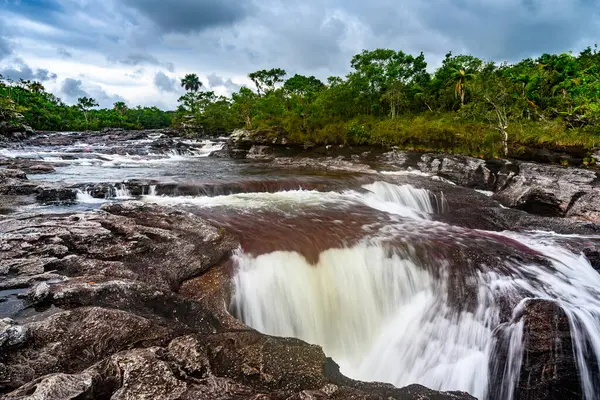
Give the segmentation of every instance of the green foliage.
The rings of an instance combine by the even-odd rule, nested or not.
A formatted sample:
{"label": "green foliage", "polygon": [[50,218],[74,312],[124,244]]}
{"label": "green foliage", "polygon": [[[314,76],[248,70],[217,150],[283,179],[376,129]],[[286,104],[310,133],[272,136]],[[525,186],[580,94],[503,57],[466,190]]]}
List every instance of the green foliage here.
{"label": "green foliage", "polygon": [[476,155],[498,156],[517,151],[524,146],[579,146],[591,151],[597,148],[600,136],[600,54],[596,46],[578,54],[544,54],[536,59],[526,59],[514,64],[495,64],[467,54],[455,55],[448,53],[437,70],[429,74],[424,54],[414,55],[390,49],[364,50],[350,61],[351,71],[346,77],[329,77],[325,83],[313,76],[295,75],[285,81],[286,71],[279,68],[259,70],[248,75],[256,87],[256,91],[243,87],[229,98],[204,90],[197,74],[187,74],[180,82],[187,92],[181,97],[176,112],[164,112],[154,108],[130,108],[118,101],[112,109],[98,109],[95,100],[82,98],[77,106],[66,106],[36,82],[0,82],[0,128],[25,123],[37,129],[58,130],[100,129],[109,126],[129,128],[154,128],[172,125],[183,129],[193,135],[221,135],[243,127],[271,136],[286,137],[289,142],[301,144],[365,144],[462,153]]}
{"label": "green foliage", "polygon": [[196,74],[186,74],[184,78],[182,79],[181,80],[181,87],[183,87],[186,91],[195,92],[199,91],[200,89],[203,85]]}
{"label": "green foliage", "polygon": [[98,130],[109,127],[119,127],[131,129],[152,129],[169,127],[172,122],[172,113],[163,111],[155,107],[144,107],[128,108],[124,102],[117,102],[112,109],[98,109],[98,104],[94,99],[85,97],[79,99],[76,106],[67,106],[59,99],[46,91],[42,84],[38,82],[25,81],[13,82],[5,80],[0,76],[0,132],[9,130],[18,129],[24,124],[37,130],[64,131]]}

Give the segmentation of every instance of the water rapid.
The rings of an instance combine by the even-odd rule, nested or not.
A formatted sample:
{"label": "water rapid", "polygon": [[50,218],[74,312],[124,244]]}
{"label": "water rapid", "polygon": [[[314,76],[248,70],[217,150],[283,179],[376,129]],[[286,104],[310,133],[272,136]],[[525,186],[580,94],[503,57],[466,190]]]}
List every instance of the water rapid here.
{"label": "water rapid", "polygon": [[[448,225],[428,221],[428,215],[448,205],[425,191],[406,186],[377,183],[364,186],[367,192],[359,194],[362,203],[379,210],[407,216],[406,206],[414,212],[409,216],[422,219],[419,225],[407,225],[405,220],[396,220],[375,234],[370,234],[354,245],[322,251],[316,263],[309,262],[303,255],[293,251],[278,251],[257,255],[240,249],[234,257],[236,268],[231,311],[253,328],[272,335],[294,337],[322,346],[326,354],[338,362],[344,374],[360,380],[389,382],[399,387],[418,383],[434,389],[465,391],[480,399],[493,398],[511,400],[518,382],[523,355],[524,324],[518,313],[531,298],[555,301],[568,315],[584,396],[589,400],[598,398],[600,392],[594,377],[598,375],[597,366],[587,362],[591,357],[600,357],[600,295],[600,277],[585,257],[570,252],[559,245],[560,235],[537,233],[507,233],[470,232],[452,229]],[[476,252],[493,253],[493,246],[501,248],[499,253],[476,262],[471,259],[457,260],[436,241],[442,236],[452,236],[453,245],[472,247]],[[505,343],[506,360],[502,365],[496,352],[499,342]],[[519,252],[533,256],[516,259],[511,255]],[[420,225],[422,232],[413,232]]]}

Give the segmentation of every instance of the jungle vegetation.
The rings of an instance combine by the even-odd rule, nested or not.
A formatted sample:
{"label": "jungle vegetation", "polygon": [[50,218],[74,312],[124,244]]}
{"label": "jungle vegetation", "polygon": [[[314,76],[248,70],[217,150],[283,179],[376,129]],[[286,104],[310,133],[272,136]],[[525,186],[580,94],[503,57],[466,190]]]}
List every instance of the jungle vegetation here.
{"label": "jungle vegetation", "polygon": [[513,63],[496,63],[468,55],[447,54],[440,67],[429,73],[424,54],[413,55],[390,49],[366,50],[352,57],[350,73],[343,77],[331,76],[324,82],[313,76],[294,75],[288,77],[285,70],[277,68],[256,71],[248,75],[255,87],[243,87],[228,98],[205,89],[197,74],[188,74],[180,81],[185,93],[180,99],[178,109],[170,113],[154,107],[129,107],[120,101],[110,109],[98,109],[95,99],[81,98],[77,105],[67,106],[36,82],[0,82],[0,128],[23,123],[40,130],[81,130],[117,127],[135,129],[173,126],[193,135],[223,135],[241,127],[271,137],[285,137],[290,143],[399,146],[404,148],[458,152],[475,155],[500,156],[524,146],[598,148],[600,140],[600,53],[595,45],[579,53],[547,54]]}

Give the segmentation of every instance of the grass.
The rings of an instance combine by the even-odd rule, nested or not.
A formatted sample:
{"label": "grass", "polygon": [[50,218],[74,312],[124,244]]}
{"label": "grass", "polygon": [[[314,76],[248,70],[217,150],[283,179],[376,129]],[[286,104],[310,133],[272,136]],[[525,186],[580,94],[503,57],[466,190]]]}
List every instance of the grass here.
{"label": "grass", "polygon": [[[363,116],[346,121],[340,120],[321,123],[310,122],[303,125],[297,120],[287,119],[280,124],[282,129],[273,135],[284,133],[290,143],[323,145],[328,144],[371,145],[386,147],[396,146],[402,149],[421,151],[441,152],[489,158],[503,156],[502,135],[488,123],[461,120],[456,113],[447,113],[443,114],[432,113],[416,115],[404,115],[394,119]],[[600,147],[600,132],[582,128],[568,129],[565,123],[559,119],[538,122],[526,121],[511,122],[507,130],[509,137],[509,147],[518,153],[520,149],[529,147],[544,148],[577,148],[592,152]],[[298,129],[302,126],[306,129]]]}

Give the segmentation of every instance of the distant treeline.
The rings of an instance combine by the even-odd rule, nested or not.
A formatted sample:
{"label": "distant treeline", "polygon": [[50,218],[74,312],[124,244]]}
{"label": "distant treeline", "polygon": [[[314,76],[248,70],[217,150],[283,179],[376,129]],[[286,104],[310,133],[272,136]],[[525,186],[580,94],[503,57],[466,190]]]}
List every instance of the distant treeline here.
{"label": "distant treeline", "polygon": [[216,96],[214,92],[202,90],[202,84],[196,74],[188,74],[180,82],[187,92],[181,97],[177,111],[166,112],[153,108],[129,108],[122,103],[116,103],[113,109],[97,109],[94,99],[82,98],[77,106],[67,106],[36,82],[0,83],[0,118],[10,124],[25,123],[36,129],[55,130],[80,130],[106,127],[145,128],[174,126],[193,134],[223,134],[242,127],[272,136],[285,136],[289,141],[299,143],[397,145],[408,148],[462,152],[471,154],[502,155],[508,150],[517,151],[520,146],[579,146],[590,150],[596,148],[600,139],[600,54],[595,45],[577,54],[545,54],[535,59],[526,59],[514,64],[489,62],[470,55],[447,54],[440,67],[433,73],[428,72],[425,57],[388,49],[366,50],[351,59],[351,73],[344,77],[329,77],[325,83],[312,76],[295,75],[286,79],[286,71],[279,68],[257,71],[248,75],[255,85],[254,90],[244,87],[230,97]]}

